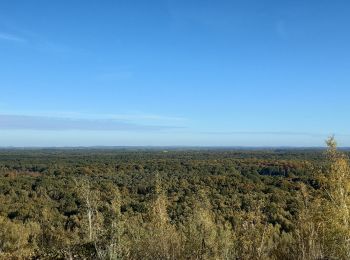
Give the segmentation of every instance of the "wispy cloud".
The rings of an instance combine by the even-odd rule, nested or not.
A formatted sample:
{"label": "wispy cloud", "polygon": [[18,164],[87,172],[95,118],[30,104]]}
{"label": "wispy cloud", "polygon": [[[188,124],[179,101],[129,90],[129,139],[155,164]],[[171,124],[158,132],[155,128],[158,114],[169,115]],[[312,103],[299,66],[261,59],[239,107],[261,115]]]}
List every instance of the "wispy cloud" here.
{"label": "wispy cloud", "polygon": [[81,49],[74,48],[74,49],[66,45],[56,41],[54,41],[34,32],[17,28],[11,30],[16,33],[10,32],[12,33],[3,32],[5,31],[0,31],[0,41],[4,41],[21,44],[25,44],[25,46],[31,49],[42,52],[58,54],[72,54],[70,53],[86,54],[86,52]]}
{"label": "wispy cloud", "polygon": [[[250,135],[271,136],[297,136],[318,137],[324,137],[334,133],[326,133],[306,132],[302,132],[282,131],[229,131],[225,132],[215,131],[210,131],[206,132],[201,132],[202,134],[215,135]],[[349,136],[349,135],[338,133],[337,136]]]}
{"label": "wispy cloud", "polygon": [[0,32],[0,40],[10,41],[12,42],[23,43],[27,41],[27,40],[21,37],[15,35],[2,32]]}
{"label": "wispy cloud", "polygon": [[39,110],[24,111],[20,110],[17,111],[9,110],[6,111],[2,110],[2,114],[10,115],[33,116],[56,118],[86,119],[89,120],[98,120],[102,119],[113,120],[117,120],[137,123],[141,121],[151,123],[162,123],[169,122],[176,123],[185,122],[189,120],[184,117],[176,116],[172,116],[157,114],[148,113],[137,111],[130,111],[127,113],[92,113],[77,111],[55,111],[47,110],[43,111]]}
{"label": "wispy cloud", "polygon": [[178,122],[182,122],[187,121],[187,119],[183,117],[166,116],[153,114],[111,114],[109,115],[104,115],[106,118],[106,116],[110,118],[124,120],[131,120],[131,121],[135,120],[139,120],[158,121],[170,121],[174,122],[174,121]]}
{"label": "wispy cloud", "polygon": [[165,125],[147,124],[140,124],[128,122],[123,121],[114,119],[93,119],[75,118],[57,117],[39,116],[17,115],[10,115],[2,114],[0,117],[0,130],[18,129],[23,130],[55,130],[59,131],[64,130],[79,130],[102,131],[157,131],[167,129],[176,129],[182,127],[176,126]]}
{"label": "wispy cloud", "polygon": [[132,74],[133,75],[131,71],[114,71],[116,72],[111,72],[101,73],[98,77],[99,80],[107,81],[124,80],[132,78]]}

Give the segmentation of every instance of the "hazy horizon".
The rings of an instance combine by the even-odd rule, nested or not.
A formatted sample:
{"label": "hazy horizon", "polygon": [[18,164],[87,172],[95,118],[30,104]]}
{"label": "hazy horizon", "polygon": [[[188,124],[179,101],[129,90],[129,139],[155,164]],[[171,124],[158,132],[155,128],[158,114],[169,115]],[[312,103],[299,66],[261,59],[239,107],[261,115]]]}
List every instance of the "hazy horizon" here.
{"label": "hazy horizon", "polygon": [[[180,149],[189,150],[204,150],[209,149],[216,150],[270,150],[268,149],[276,150],[280,149],[293,150],[324,150],[328,147],[326,145],[320,146],[223,146],[215,145],[211,146],[199,145],[175,145],[169,146],[165,145],[161,146],[153,145],[129,145],[121,146],[93,145],[91,146],[0,146],[0,148],[5,150],[10,149],[23,149],[27,150],[36,149],[80,149],[106,150],[120,150],[127,149],[134,150],[132,149],[149,150],[182,150]],[[350,146],[338,146],[337,148],[341,150],[346,150],[350,149]]]}

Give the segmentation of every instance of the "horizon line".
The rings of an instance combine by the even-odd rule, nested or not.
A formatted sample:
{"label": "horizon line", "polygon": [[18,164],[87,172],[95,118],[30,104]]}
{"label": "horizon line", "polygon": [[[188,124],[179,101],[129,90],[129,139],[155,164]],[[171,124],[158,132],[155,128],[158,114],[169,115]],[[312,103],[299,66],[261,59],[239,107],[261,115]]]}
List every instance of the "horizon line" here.
{"label": "horizon line", "polygon": [[[230,149],[250,149],[248,148],[255,149],[324,149],[328,146],[300,146],[294,145],[296,146],[286,145],[265,145],[249,146],[241,145],[237,146],[227,145],[229,146],[221,145],[110,145],[112,146],[104,145],[94,145],[86,146],[80,145],[82,146],[0,146],[0,149],[106,149],[104,148],[113,149],[133,148],[137,148],[152,149],[157,148],[161,149],[166,148],[171,149],[176,148],[174,149],[183,148],[200,148],[204,149],[209,148],[216,148],[221,149],[219,148]],[[338,146],[337,149],[350,149],[350,146]]]}

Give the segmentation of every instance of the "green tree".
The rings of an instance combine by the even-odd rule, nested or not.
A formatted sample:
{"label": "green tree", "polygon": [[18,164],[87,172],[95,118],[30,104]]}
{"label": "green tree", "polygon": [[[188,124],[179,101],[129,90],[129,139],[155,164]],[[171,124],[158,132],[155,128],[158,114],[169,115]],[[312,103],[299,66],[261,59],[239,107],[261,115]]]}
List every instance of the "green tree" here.
{"label": "green tree", "polygon": [[326,194],[324,202],[322,206],[322,215],[324,216],[325,226],[325,231],[324,229],[326,243],[325,254],[329,257],[337,257],[341,259],[350,259],[350,169],[348,157],[343,153],[337,150],[337,144],[334,137],[330,137],[326,142],[328,146],[327,154],[328,162],[323,180],[323,188]]}

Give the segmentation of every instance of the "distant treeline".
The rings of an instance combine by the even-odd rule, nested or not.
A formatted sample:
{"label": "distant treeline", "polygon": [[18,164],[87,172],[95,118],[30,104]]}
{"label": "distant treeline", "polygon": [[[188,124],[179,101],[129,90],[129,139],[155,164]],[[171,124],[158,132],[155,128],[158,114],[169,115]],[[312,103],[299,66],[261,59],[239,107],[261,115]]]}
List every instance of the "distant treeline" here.
{"label": "distant treeline", "polygon": [[268,149],[264,150],[198,149],[20,149],[0,149],[0,259],[7,259],[288,259],[350,259],[350,174],[347,151],[338,152],[334,138],[327,140],[328,150],[316,149]]}

